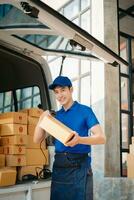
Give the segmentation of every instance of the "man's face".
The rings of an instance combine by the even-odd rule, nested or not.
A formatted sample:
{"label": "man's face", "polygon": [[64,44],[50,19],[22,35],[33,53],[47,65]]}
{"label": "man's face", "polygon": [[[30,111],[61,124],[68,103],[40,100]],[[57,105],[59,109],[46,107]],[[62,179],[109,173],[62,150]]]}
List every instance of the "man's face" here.
{"label": "man's face", "polygon": [[70,88],[66,86],[67,87],[63,87],[57,86],[58,87],[54,88],[54,91],[56,98],[60,104],[64,106],[65,105],[69,103],[71,100],[72,102],[72,96],[73,88],[72,87]]}

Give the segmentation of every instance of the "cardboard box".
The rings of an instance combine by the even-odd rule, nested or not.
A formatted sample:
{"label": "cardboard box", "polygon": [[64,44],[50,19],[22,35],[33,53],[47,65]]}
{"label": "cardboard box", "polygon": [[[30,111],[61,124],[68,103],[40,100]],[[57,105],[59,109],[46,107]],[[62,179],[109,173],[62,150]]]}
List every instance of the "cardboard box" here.
{"label": "cardboard box", "polygon": [[3,137],[1,139],[1,145],[5,146],[8,145],[26,145],[27,143],[27,135],[17,135],[13,136],[9,136]]}
{"label": "cardboard box", "polygon": [[33,136],[34,134],[35,129],[36,125],[34,124],[28,124],[27,127],[27,135],[29,135]]}
{"label": "cardboard box", "polygon": [[134,154],[127,154],[127,174],[128,178],[134,178]]}
{"label": "cardboard box", "polygon": [[72,130],[56,119],[50,115],[46,116],[45,115],[43,119],[40,123],[39,126],[47,132],[63,143],[64,145],[75,135],[72,132]]}
{"label": "cardboard box", "polygon": [[9,167],[14,166],[26,166],[26,156],[24,155],[6,155],[6,166],[11,166]]}
{"label": "cardboard box", "polygon": [[8,168],[0,168],[0,187],[4,186],[8,186],[13,185],[16,183],[16,173],[17,175],[16,169],[10,168],[6,167]]}
{"label": "cardboard box", "polygon": [[[27,135],[27,143],[26,147],[30,149],[31,148],[40,148],[40,144],[37,144],[33,142],[33,136]],[[46,141],[44,140],[41,145],[42,148],[45,149],[46,149]]]}
{"label": "cardboard box", "polygon": [[5,165],[5,155],[4,154],[0,154],[0,167],[4,167]]}
{"label": "cardboard box", "polygon": [[130,144],[129,149],[130,154],[134,154],[134,144]]}
{"label": "cardboard box", "polygon": [[26,164],[27,166],[38,165],[48,165],[49,163],[49,157],[48,150],[43,150],[44,154],[42,153],[41,149],[26,149]]}
{"label": "cardboard box", "polygon": [[8,113],[4,113],[0,114],[0,124],[8,124],[12,123],[23,124],[27,124],[27,114],[26,113],[16,112],[6,112]]}
{"label": "cardboard box", "polygon": [[26,113],[27,113],[28,116],[37,117],[39,118],[40,116],[44,111],[42,109],[36,108],[32,108],[28,109],[24,109],[20,111]]}
{"label": "cardboard box", "polygon": [[4,152],[3,146],[0,146],[0,154],[3,154]]}
{"label": "cardboard box", "polygon": [[19,146],[15,145],[17,146],[4,146],[4,154],[8,155],[6,154],[14,155],[12,154],[16,155],[17,154],[18,155],[19,154],[23,155],[26,154],[26,147],[24,146],[17,145]]}
{"label": "cardboard box", "polygon": [[28,124],[34,125],[38,125],[37,124],[39,120],[39,118],[35,117],[28,116]]}
{"label": "cardboard box", "polygon": [[36,176],[37,175],[36,172],[39,172],[42,168],[43,170],[43,166],[42,165],[39,165],[35,166],[28,166],[18,167],[18,176],[17,174],[18,180],[22,180],[22,177],[27,174],[31,174]]}
{"label": "cardboard box", "polygon": [[16,135],[20,134],[23,135],[27,135],[27,125],[13,124],[2,124],[0,130],[0,132],[1,136]]}

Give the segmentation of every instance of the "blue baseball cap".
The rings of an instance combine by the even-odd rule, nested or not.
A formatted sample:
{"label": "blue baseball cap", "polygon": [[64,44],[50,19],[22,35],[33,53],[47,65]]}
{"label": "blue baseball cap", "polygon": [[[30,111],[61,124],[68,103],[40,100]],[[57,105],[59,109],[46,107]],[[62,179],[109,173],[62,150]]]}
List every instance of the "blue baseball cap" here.
{"label": "blue baseball cap", "polygon": [[67,86],[71,87],[72,85],[71,80],[67,77],[63,76],[59,76],[56,78],[55,79],[52,84],[49,85],[49,89],[53,90],[55,87],[59,86],[63,87]]}

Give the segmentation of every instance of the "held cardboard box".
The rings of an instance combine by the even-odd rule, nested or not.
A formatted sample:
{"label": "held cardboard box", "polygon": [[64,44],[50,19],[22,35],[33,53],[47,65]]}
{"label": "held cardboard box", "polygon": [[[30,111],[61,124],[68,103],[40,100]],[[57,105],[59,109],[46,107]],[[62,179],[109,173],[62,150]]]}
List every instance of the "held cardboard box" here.
{"label": "held cardboard box", "polygon": [[27,125],[13,124],[2,124],[0,128],[0,132],[1,136],[16,135],[20,134],[23,135],[27,135]]}
{"label": "held cardboard box", "polygon": [[34,134],[35,129],[36,125],[30,124],[28,124],[27,129],[27,135],[29,135],[33,136]]}
{"label": "held cardboard box", "polygon": [[43,110],[38,108],[32,108],[28,109],[24,109],[19,112],[22,112],[27,113],[28,116],[37,117],[39,118],[40,116],[43,112]]}
{"label": "held cardboard box", "polygon": [[16,135],[14,136],[2,137],[1,139],[1,143],[3,146],[10,145],[26,145],[27,143],[27,135]]}
{"label": "held cardboard box", "polygon": [[[27,135],[27,143],[26,147],[30,149],[31,148],[40,148],[40,144],[37,144],[33,142],[33,136]],[[46,149],[46,141],[45,140],[41,143],[41,147],[44,149]]]}
{"label": "held cardboard box", "polygon": [[11,154],[11,155],[15,154],[13,155],[17,154],[18,155],[19,154],[24,155],[26,152],[26,147],[24,146],[17,145],[19,146],[15,145],[17,146],[4,146],[4,154]]}
{"label": "held cardboard box", "polygon": [[24,155],[6,155],[6,166],[14,167],[15,166],[26,166],[26,156]]}
{"label": "held cardboard box", "polygon": [[4,154],[0,154],[0,167],[4,167],[5,165],[5,155]]}
{"label": "held cardboard box", "polygon": [[64,145],[75,135],[72,132],[72,130],[56,119],[50,115],[46,115],[48,116],[44,116],[44,117],[40,123],[39,126],[47,132],[63,143]]}
{"label": "held cardboard box", "polygon": [[35,125],[38,123],[39,119],[40,118],[28,116],[28,124]]}
{"label": "held cardboard box", "polygon": [[18,167],[18,175],[17,173],[18,180],[22,180],[22,177],[27,174],[31,174],[36,176],[37,175],[36,172],[38,173],[42,168],[43,170],[43,166],[42,165],[39,165],[35,166],[28,166]]}
{"label": "held cardboard box", "polygon": [[127,174],[128,178],[134,178],[134,154],[127,154]]}
{"label": "held cardboard box", "polygon": [[8,186],[13,185],[16,183],[16,173],[17,175],[16,169],[12,168],[4,167],[6,168],[0,168],[0,187],[4,186]]}
{"label": "held cardboard box", "polygon": [[12,123],[23,124],[27,124],[27,114],[26,113],[16,112],[6,112],[8,113],[4,113],[0,114],[0,124],[8,124]]}
{"label": "held cardboard box", "polygon": [[49,157],[48,150],[43,150],[43,151],[42,153],[41,149],[26,149],[26,164],[27,166],[38,165],[48,165],[49,163]]}

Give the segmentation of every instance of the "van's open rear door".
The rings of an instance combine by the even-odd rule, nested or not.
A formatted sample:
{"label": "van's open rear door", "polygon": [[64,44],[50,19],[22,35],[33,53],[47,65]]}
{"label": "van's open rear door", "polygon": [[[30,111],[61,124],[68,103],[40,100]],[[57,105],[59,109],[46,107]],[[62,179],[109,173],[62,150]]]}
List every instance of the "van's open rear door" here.
{"label": "van's open rear door", "polygon": [[[40,50],[40,54],[45,55],[51,54],[53,53],[63,55],[67,54],[68,55],[84,56],[88,59],[94,60],[101,60],[114,66],[118,66],[118,64],[128,66],[128,63],[118,55],[111,50],[91,35],[79,27],[57,12],[41,1],[39,0],[15,1],[16,0],[8,1],[4,0],[3,4],[8,3],[12,4],[17,9],[21,10],[21,14],[28,15],[30,21],[30,18],[38,22],[35,26],[30,26],[30,22],[27,26],[20,24],[20,26],[8,26],[5,24],[0,23],[0,36],[4,38],[5,30],[8,35],[5,40],[10,40],[10,43],[15,43],[15,41],[20,40],[19,45],[22,43],[21,47],[24,46],[23,42],[26,42],[29,46],[34,52],[34,48],[38,47]],[[35,34],[40,35],[46,35],[50,40],[50,44],[42,47],[30,42],[28,39],[27,34],[31,35]],[[79,48],[79,51],[74,49],[74,47]],[[2,4],[2,0],[0,3]]]}

